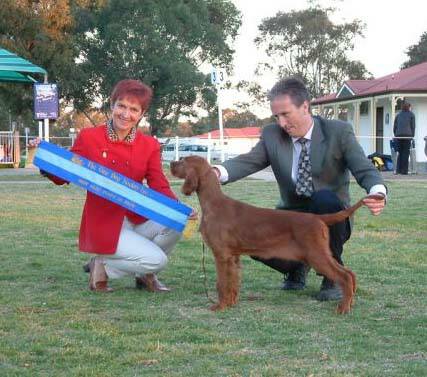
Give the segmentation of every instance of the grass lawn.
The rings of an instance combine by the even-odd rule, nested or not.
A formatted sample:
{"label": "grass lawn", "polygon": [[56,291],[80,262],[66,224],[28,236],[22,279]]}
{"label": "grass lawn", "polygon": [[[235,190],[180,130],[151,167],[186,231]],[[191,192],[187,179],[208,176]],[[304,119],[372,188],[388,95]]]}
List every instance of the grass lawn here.
{"label": "grass lawn", "polygon": [[45,182],[45,179],[39,174],[18,175],[14,175],[10,174],[12,175],[0,175],[0,186],[2,182],[18,182],[16,181],[23,182]]}
{"label": "grass lawn", "polygon": [[[319,303],[312,298],[322,281],[311,271],[306,291],[292,293],[279,290],[283,278],[278,273],[248,258],[243,258],[243,280],[240,304],[220,314],[208,311],[209,303],[205,295],[200,235],[181,241],[171,258],[168,267],[159,277],[174,289],[170,294],[153,294],[133,289],[132,278],[113,281],[115,292],[107,295],[87,291],[87,276],[80,267],[89,257],[77,252],[76,243],[84,192],[76,187],[57,187],[52,184],[17,184],[0,182],[0,345],[0,376],[280,376],[427,376],[427,370],[427,267],[427,213],[426,204],[427,182],[389,182],[390,201],[381,217],[373,218],[364,207],[357,212],[355,228],[344,254],[345,262],[358,275],[358,289],[353,313],[343,316],[335,315],[335,303]],[[242,181],[223,188],[232,197],[261,206],[273,207],[278,196],[275,183]],[[215,296],[215,273],[212,255],[206,254],[206,269],[210,295]],[[353,184],[352,196],[357,199],[364,194]],[[195,207],[197,202],[195,197],[183,199]]]}

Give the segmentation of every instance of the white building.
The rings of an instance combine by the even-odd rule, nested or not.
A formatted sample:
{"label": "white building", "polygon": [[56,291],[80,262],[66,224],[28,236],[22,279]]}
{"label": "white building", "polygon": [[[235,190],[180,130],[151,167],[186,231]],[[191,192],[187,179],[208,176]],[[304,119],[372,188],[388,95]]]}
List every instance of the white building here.
{"label": "white building", "polygon": [[[261,127],[246,127],[244,128],[224,128],[224,146],[225,154],[229,157],[235,156],[244,153],[249,152],[255,144],[259,141],[261,133]],[[210,144],[213,150],[220,150],[220,139],[219,130],[210,131]],[[199,139],[202,143],[204,142],[209,143],[209,132],[201,135],[196,135],[195,138]]]}
{"label": "white building", "polygon": [[426,157],[424,153],[424,138],[427,134],[427,61],[420,64],[380,78],[369,80],[350,80],[345,82],[337,93],[318,98],[312,101],[313,112],[329,118],[337,118],[346,120],[352,124],[359,141],[367,155],[376,152],[390,154],[390,141],[393,136],[393,125],[395,117],[400,108],[400,104],[404,100],[410,103],[416,119],[415,141],[416,145],[416,160],[418,164],[424,165],[424,171],[427,166]]}

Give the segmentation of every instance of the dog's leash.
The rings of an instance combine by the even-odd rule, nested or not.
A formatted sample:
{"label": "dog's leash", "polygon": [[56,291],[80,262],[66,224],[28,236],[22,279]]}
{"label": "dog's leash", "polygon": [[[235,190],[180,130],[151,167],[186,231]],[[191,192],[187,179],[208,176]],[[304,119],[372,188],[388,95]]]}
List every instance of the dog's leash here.
{"label": "dog's leash", "polygon": [[[212,299],[210,297],[208,293],[207,280],[207,275],[205,265],[205,248],[206,248],[205,244],[202,238],[202,262],[201,260],[204,279],[204,285],[205,293],[207,298],[210,302],[215,304],[216,302]],[[183,233],[184,238],[189,239],[193,234],[195,230],[197,225],[197,221],[191,220],[189,221],[188,221],[187,225],[184,230]]]}
{"label": "dog's leash", "polygon": [[205,244],[202,239],[202,268],[204,276],[204,283],[205,293],[207,298],[210,302],[215,304],[216,302],[209,296],[207,284],[207,277],[205,265]]}

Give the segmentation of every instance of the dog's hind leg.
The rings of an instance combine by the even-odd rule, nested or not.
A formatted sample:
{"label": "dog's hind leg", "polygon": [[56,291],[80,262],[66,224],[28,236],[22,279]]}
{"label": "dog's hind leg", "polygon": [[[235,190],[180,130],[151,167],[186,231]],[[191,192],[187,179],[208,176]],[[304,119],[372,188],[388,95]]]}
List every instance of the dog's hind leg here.
{"label": "dog's hind leg", "polygon": [[353,287],[353,277],[347,270],[341,269],[339,273],[337,281],[343,289],[343,298],[337,308],[337,312],[340,314],[344,314],[349,312],[353,303],[354,298]]}
{"label": "dog's hind leg", "polygon": [[352,306],[354,302],[354,296],[356,292],[357,286],[356,278],[356,274],[351,270],[347,267],[339,265],[340,267],[348,273],[349,273],[352,278],[352,282],[353,294],[351,304]]}
{"label": "dog's hind leg", "polygon": [[316,257],[307,261],[318,273],[339,284],[343,291],[343,296],[342,300],[338,306],[337,312],[341,314],[349,313],[353,297],[353,289],[354,285],[353,280],[353,276],[333,259],[329,250],[325,250],[323,253],[319,253]]}
{"label": "dog's hind leg", "polygon": [[350,306],[353,306],[354,302],[354,299],[357,286],[356,281],[356,276],[354,272],[352,271],[347,267],[340,265],[339,263],[334,260],[334,262],[336,262],[336,267],[338,267],[344,275],[344,276],[348,276],[346,278],[347,280],[349,276],[351,279],[352,296],[351,297]]}

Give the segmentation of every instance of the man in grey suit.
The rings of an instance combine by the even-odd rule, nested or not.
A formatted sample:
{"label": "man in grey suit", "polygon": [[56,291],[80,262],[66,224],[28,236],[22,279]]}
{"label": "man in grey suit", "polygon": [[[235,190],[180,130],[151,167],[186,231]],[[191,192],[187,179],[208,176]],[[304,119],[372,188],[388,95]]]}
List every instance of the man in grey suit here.
{"label": "man in grey suit", "polygon": [[[233,182],[270,166],[278,183],[280,192],[280,201],[276,208],[316,213],[334,213],[349,205],[349,173],[351,172],[358,184],[370,194],[381,193],[384,199],[367,198],[365,203],[373,215],[379,215],[385,204],[386,189],[380,174],[366,157],[354,134],[351,124],[336,120],[330,120],[310,115],[310,96],[304,84],[297,79],[289,78],[278,81],[269,93],[269,98],[272,112],[277,122],[264,128],[259,142],[251,151],[214,167],[219,179],[223,183]],[[307,268],[304,264],[277,259],[266,259],[254,258],[284,274],[285,278],[283,289],[290,290],[304,289]],[[342,264],[343,244],[350,238],[351,229],[349,220],[330,227],[331,249],[335,259]],[[324,277],[317,300],[339,300],[342,295],[340,288]]]}

